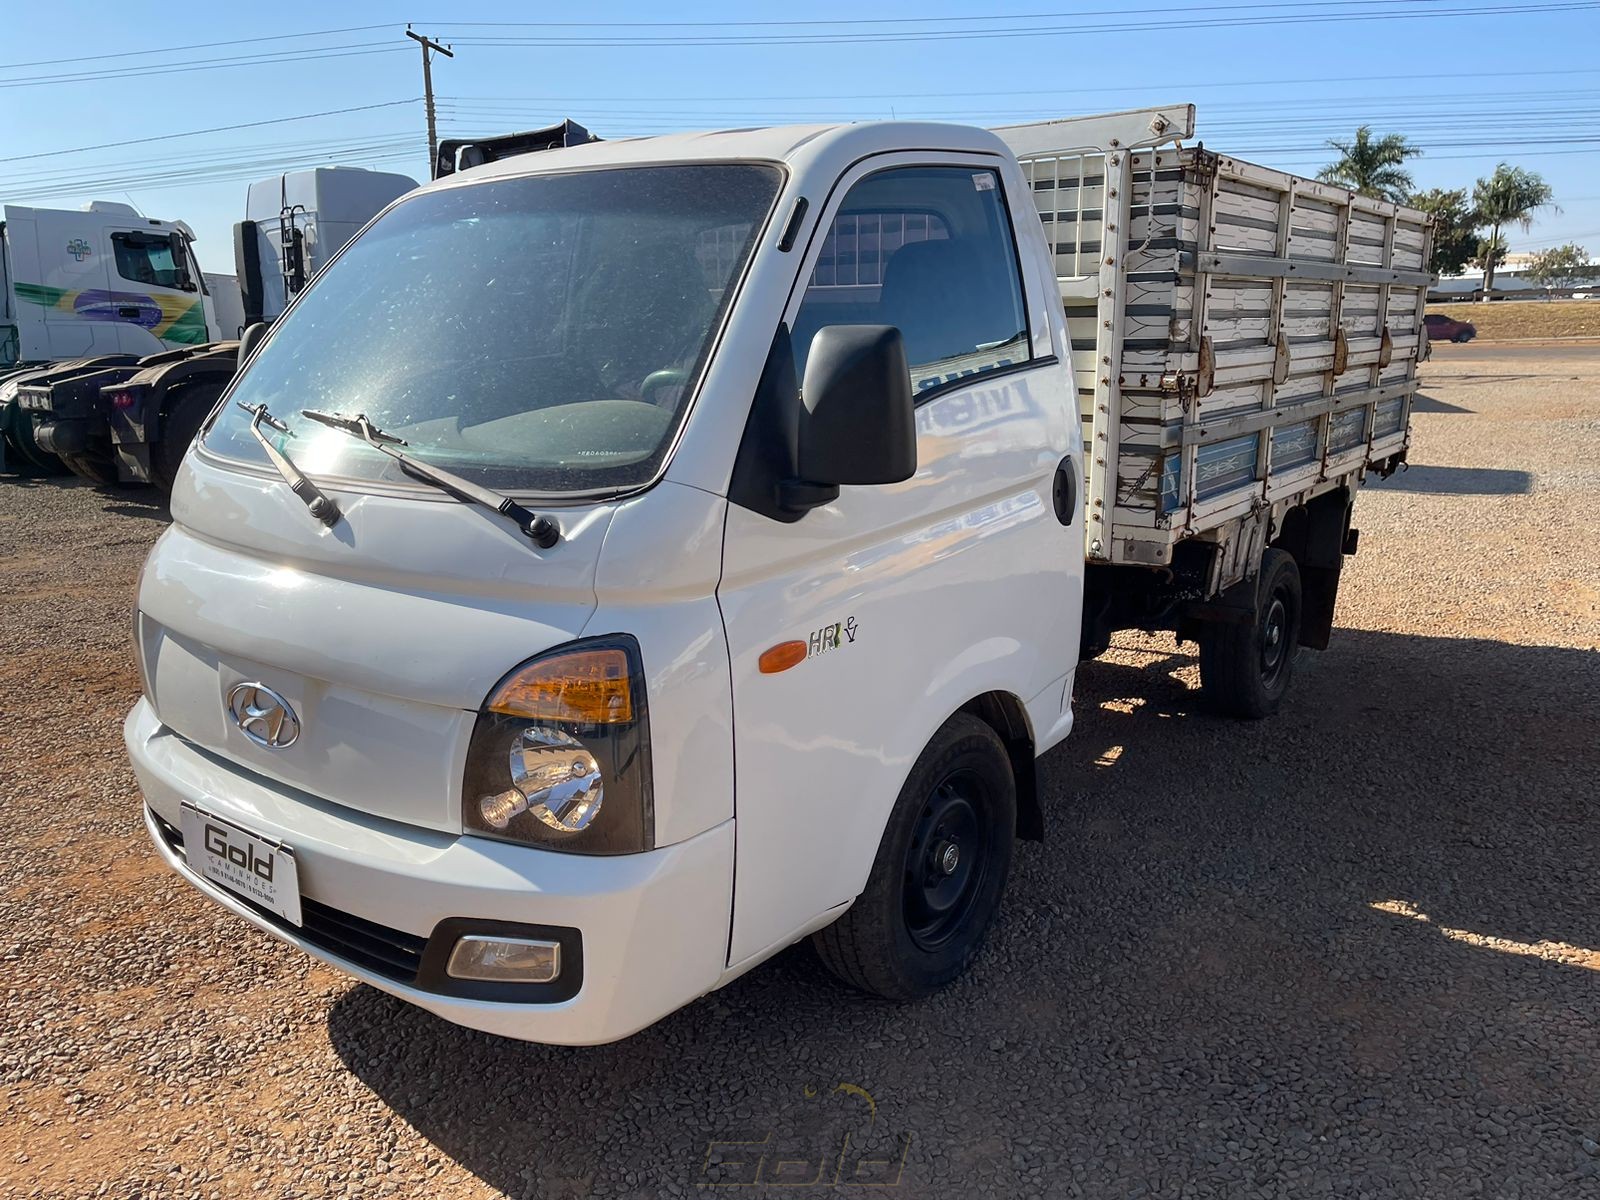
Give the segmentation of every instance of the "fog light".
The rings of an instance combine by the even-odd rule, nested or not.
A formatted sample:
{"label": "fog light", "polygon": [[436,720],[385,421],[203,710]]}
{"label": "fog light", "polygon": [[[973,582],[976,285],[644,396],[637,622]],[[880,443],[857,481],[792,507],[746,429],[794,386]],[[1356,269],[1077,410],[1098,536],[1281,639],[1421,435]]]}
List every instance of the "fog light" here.
{"label": "fog light", "polygon": [[560,946],[559,942],[510,938],[498,938],[470,935],[459,939],[452,951],[446,970],[451,977],[477,981],[547,983],[554,981],[560,973]]}

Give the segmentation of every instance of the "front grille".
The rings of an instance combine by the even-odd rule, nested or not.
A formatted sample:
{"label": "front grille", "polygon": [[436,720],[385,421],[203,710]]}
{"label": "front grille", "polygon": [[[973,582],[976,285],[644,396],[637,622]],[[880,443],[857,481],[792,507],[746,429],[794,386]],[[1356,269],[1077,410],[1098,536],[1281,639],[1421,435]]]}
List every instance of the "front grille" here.
{"label": "front grille", "polygon": [[[301,896],[302,924],[298,929],[274,913],[230,892],[232,898],[244,904],[265,920],[346,961],[399,983],[414,986],[427,942],[426,938],[390,928],[321,903],[309,897]],[[151,812],[164,841],[174,852],[183,853],[183,836],[180,830]]]}

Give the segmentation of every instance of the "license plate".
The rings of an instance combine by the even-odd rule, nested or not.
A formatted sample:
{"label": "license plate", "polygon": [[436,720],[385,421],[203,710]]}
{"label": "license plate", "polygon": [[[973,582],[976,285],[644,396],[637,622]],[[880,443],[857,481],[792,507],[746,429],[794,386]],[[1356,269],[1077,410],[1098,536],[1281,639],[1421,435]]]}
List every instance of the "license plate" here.
{"label": "license plate", "polygon": [[297,867],[292,850],[279,841],[264,837],[185,803],[181,812],[181,829],[188,866],[209,880],[298,926],[302,923]]}

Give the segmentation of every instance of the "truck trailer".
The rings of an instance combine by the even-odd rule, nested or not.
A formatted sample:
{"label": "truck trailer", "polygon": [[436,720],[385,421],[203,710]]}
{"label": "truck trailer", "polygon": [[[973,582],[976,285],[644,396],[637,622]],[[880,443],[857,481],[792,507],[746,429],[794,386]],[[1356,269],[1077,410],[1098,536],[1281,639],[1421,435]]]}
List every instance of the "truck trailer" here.
{"label": "truck trailer", "polygon": [[174,871],[235,916],[376,987],[465,1026],[532,1041],[591,1044],[625,1037],[809,936],[829,970],[865,992],[900,1001],[926,996],[967,970],[1003,899],[1015,839],[1045,836],[1035,760],[1070,735],[1075,668],[1118,628],[1170,629],[1200,641],[1205,688],[1225,710],[1259,718],[1284,702],[1298,651],[1327,644],[1356,485],[1405,461],[1429,242],[1424,215],[1190,145],[1194,110],[1181,106],[998,130],[901,121],[673,135],[500,156],[457,146],[451,172],[387,206],[268,330],[246,330],[250,354],[179,471],[169,527],[145,564],[134,624],[143,691],[124,728],[153,846]]}

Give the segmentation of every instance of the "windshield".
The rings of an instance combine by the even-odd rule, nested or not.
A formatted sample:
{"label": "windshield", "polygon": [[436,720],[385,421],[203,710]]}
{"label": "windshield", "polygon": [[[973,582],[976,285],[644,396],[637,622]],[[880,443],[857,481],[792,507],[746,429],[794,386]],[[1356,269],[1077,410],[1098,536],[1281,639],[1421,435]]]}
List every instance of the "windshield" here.
{"label": "windshield", "polygon": [[774,166],[694,164],[524,177],[424,192],[401,202],[352,243],[285,316],[236,386],[203,443],[212,452],[248,462],[266,462],[237,403],[265,406],[290,429],[272,436],[305,473],[397,482],[405,478],[394,461],[355,439],[300,416],[303,408],[366,416],[383,431],[405,440],[407,452],[492,488],[545,492],[580,492],[642,485],[658,473],[710,352],[711,342],[782,180]]}

